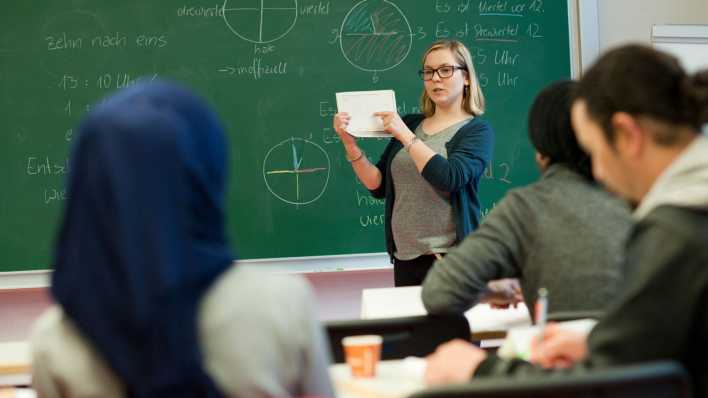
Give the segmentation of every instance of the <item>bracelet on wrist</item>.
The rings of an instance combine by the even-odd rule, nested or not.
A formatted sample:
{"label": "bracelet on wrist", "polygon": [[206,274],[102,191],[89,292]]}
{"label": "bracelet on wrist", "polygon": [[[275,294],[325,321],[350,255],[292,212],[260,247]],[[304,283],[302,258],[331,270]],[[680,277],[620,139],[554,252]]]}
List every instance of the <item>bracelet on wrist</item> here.
{"label": "bracelet on wrist", "polygon": [[350,158],[348,154],[349,153],[345,153],[345,157],[348,162],[351,163],[355,162],[363,158],[364,156],[364,151],[362,150],[360,150],[360,152],[358,156],[354,158]]}
{"label": "bracelet on wrist", "polygon": [[408,152],[410,151],[410,147],[418,141],[420,141],[419,140],[418,136],[414,136],[414,138],[406,144],[404,146],[405,151]]}

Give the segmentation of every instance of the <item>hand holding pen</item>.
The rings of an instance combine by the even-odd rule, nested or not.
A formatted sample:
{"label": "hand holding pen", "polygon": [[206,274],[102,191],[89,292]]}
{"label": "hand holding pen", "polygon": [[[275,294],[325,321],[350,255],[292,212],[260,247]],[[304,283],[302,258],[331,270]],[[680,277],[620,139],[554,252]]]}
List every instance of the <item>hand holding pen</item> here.
{"label": "hand holding pen", "polygon": [[532,340],[531,353],[531,362],[535,363],[545,368],[566,368],[583,359],[587,356],[587,351],[586,334],[567,329],[563,329],[556,323],[552,323],[547,326],[548,298],[548,291],[544,288],[540,288],[538,294],[538,298],[535,305],[535,323],[539,331],[537,337]]}

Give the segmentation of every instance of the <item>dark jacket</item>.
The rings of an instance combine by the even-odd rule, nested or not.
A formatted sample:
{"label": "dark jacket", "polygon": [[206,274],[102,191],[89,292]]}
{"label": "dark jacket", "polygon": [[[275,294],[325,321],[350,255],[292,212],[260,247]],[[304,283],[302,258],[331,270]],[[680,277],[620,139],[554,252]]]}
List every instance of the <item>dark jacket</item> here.
{"label": "dark jacket", "polygon": [[[494,139],[494,133],[490,125],[485,121],[475,117],[459,129],[455,136],[446,144],[447,159],[439,154],[434,155],[425,166],[421,174],[425,180],[438,190],[449,192],[451,203],[456,219],[457,242],[459,242],[479,225],[480,205],[478,194],[479,183],[485,168],[491,159]],[[385,198],[385,237],[387,251],[392,258],[396,250],[391,225],[391,220],[395,198],[394,184],[391,174],[391,162],[403,145],[393,137],[388,144],[376,166],[381,171],[382,181],[378,188],[369,192],[376,198]],[[425,117],[420,114],[404,115],[403,120],[410,130],[414,131]]]}
{"label": "dark jacket", "polygon": [[[655,360],[669,359],[681,362],[691,375],[695,397],[708,396],[708,306],[708,210],[665,205],[653,210],[635,226],[628,241],[624,290],[590,334],[588,340],[589,355],[586,361],[577,365],[572,371],[582,371],[588,368],[637,363]],[[548,372],[522,361],[504,361],[491,356],[481,364],[477,371],[477,376],[507,374],[531,376]]]}

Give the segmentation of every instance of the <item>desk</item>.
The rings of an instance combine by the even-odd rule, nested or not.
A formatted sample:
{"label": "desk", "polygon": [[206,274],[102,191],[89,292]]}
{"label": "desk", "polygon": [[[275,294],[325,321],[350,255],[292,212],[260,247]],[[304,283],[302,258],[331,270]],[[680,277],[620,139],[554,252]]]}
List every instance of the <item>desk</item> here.
{"label": "desk", "polygon": [[[389,318],[396,317],[426,315],[427,313],[423,305],[421,297],[421,286],[412,286],[408,287],[364,289],[362,290],[361,319]],[[465,313],[469,323],[472,334],[472,340],[482,342],[491,340],[504,339],[507,330],[515,327],[531,325],[529,313],[525,305],[521,302],[516,308],[502,309],[493,309],[487,304],[478,304]]]}
{"label": "desk", "polygon": [[409,358],[402,360],[386,360],[378,362],[376,378],[353,378],[347,363],[330,365],[329,371],[338,398],[404,398],[415,392],[425,388],[422,371],[417,365],[412,366]]}
{"label": "desk", "polygon": [[6,342],[0,344],[0,387],[5,386],[18,386],[29,385],[31,381],[31,354],[28,342]]}
{"label": "desk", "polygon": [[36,394],[33,390],[24,388],[0,387],[0,398],[36,398]]}

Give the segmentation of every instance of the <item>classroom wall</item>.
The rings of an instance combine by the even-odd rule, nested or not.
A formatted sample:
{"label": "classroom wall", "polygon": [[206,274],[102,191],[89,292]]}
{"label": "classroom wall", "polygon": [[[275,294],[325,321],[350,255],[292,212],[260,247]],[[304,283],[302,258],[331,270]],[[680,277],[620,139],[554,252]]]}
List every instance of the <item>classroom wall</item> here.
{"label": "classroom wall", "polygon": [[[650,33],[652,24],[708,24],[708,0],[578,0],[582,1],[597,1],[599,46],[601,52],[610,47],[630,41],[650,43]],[[358,316],[360,308],[360,295],[363,288],[384,287],[393,286],[392,269],[380,270],[304,274],[314,288],[319,318],[323,320],[352,318]],[[20,289],[17,290],[0,291],[0,342],[26,339],[31,323],[50,302],[46,289]]]}
{"label": "classroom wall", "polygon": [[24,340],[28,339],[29,330],[33,321],[51,304],[51,300],[48,294],[48,289],[42,288],[33,288],[31,289],[22,289],[0,290],[0,342]]}
{"label": "classroom wall", "polygon": [[[377,270],[368,270],[341,272],[325,272],[302,274],[312,286],[316,302],[316,309],[319,320],[329,320],[358,318],[360,313],[361,289],[368,288],[389,287],[393,286],[393,274],[392,269],[381,269]],[[52,302],[47,288],[28,288],[24,289],[14,289],[0,290],[0,342],[25,340],[29,338],[29,332],[33,322]]]}
{"label": "classroom wall", "polygon": [[701,0],[598,0],[599,43],[601,51],[631,41],[649,43],[651,38],[651,26],[657,24],[708,24],[708,1]]}

